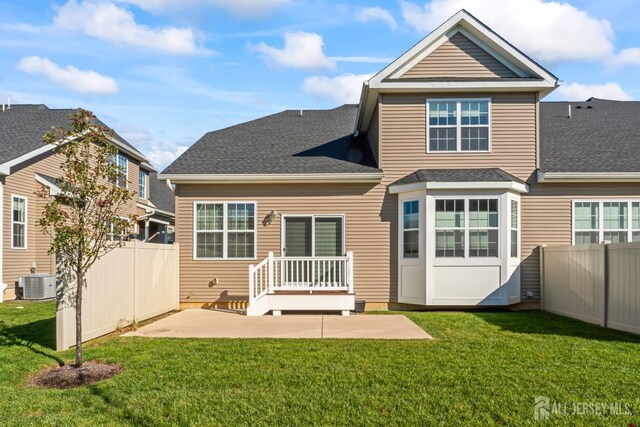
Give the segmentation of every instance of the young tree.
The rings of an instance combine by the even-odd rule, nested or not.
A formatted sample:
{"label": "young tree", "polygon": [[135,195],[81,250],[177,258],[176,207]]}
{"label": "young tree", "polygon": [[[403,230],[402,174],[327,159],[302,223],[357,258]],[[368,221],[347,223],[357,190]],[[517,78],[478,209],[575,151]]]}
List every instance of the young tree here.
{"label": "young tree", "polygon": [[91,112],[79,109],[77,113],[70,115],[68,129],[54,127],[44,137],[45,144],[54,144],[54,151],[63,159],[61,164],[62,176],[58,179],[59,195],[53,196],[43,189],[39,195],[47,200],[38,223],[43,231],[51,236],[50,254],[56,255],[58,279],[58,298],[64,298],[75,308],[76,334],[76,368],[83,365],[82,343],[82,304],[83,288],[87,286],[86,279],[87,272],[98,259],[122,244],[128,231],[134,223],[136,216],[124,214],[124,209],[135,193],[128,190],[126,183],[127,177],[114,159],[118,150],[109,138],[114,134],[111,130],[96,124],[96,118]]}

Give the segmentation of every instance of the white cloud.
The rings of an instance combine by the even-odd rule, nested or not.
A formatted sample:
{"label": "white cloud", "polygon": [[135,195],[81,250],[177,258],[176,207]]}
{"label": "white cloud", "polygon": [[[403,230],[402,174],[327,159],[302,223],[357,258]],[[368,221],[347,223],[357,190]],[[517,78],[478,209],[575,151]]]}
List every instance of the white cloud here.
{"label": "white cloud", "polygon": [[116,0],[125,3],[134,4],[143,9],[155,12],[173,11],[179,8],[207,7],[207,6],[220,8],[235,16],[239,17],[258,18],[268,16],[277,9],[292,3],[292,0],[188,0],[177,1],[173,0]]}
{"label": "white cloud", "polygon": [[548,62],[601,59],[608,57],[612,53],[614,33],[608,20],[594,18],[586,12],[566,3],[557,1],[533,0],[508,1],[502,0],[433,0],[421,6],[407,1],[401,0],[402,15],[406,23],[421,33],[428,33],[461,9],[465,9],[523,51],[542,61]]}
{"label": "white cloud", "polygon": [[356,74],[348,73],[331,78],[322,76],[314,76],[306,78],[303,82],[302,88],[305,93],[315,97],[333,100],[341,104],[350,103],[358,103],[359,101],[363,82],[372,77],[373,73],[367,74]]}
{"label": "white cloud", "polygon": [[270,62],[285,67],[312,70],[328,70],[335,69],[336,65],[335,62],[326,56],[323,51],[323,37],[314,33],[295,32],[284,34],[284,48],[279,49],[263,43],[253,46],[252,49],[264,55],[265,59]]}
{"label": "white cloud", "polygon": [[392,14],[388,10],[378,7],[370,7],[359,10],[356,14],[356,18],[359,22],[366,23],[372,21],[380,21],[386,24],[393,30],[397,30],[397,23]]}
{"label": "white cloud", "polygon": [[357,56],[350,56],[346,57],[338,56],[330,56],[329,59],[336,62],[361,63],[382,63],[386,64],[391,62],[396,58],[384,57]]}
{"label": "white cloud", "polygon": [[611,58],[609,64],[615,67],[630,66],[635,66],[640,65],[640,48],[628,48],[622,50]]}
{"label": "white cloud", "polygon": [[633,100],[633,98],[622,89],[618,83],[612,82],[601,84],[601,85],[596,84],[592,85],[588,85],[577,83],[573,83],[561,86],[556,90],[556,94],[560,96],[563,100],[574,101],[583,101],[592,97],[604,99],[627,101]]}
{"label": "white cloud", "polygon": [[118,87],[116,82],[113,78],[105,76],[91,70],[80,70],[70,65],[63,68],[48,59],[35,56],[29,56],[21,59],[17,64],[17,68],[29,74],[42,74],[56,83],[73,91],[80,93],[107,94],[118,93]]}
{"label": "white cloud", "polygon": [[55,26],[59,28],[80,31],[97,38],[115,43],[127,44],[161,51],[172,54],[193,54],[199,51],[195,43],[193,31],[189,28],[168,27],[164,28],[152,28],[136,23],[132,13],[111,3],[100,2],[89,0],[79,3],[75,0],[70,0],[60,8],[54,19]]}
{"label": "white cloud", "polygon": [[179,144],[163,139],[157,139],[153,137],[148,129],[138,126],[123,125],[118,131],[119,135],[144,153],[150,161],[152,165],[156,167],[160,171],[167,166],[188,149],[188,146]]}

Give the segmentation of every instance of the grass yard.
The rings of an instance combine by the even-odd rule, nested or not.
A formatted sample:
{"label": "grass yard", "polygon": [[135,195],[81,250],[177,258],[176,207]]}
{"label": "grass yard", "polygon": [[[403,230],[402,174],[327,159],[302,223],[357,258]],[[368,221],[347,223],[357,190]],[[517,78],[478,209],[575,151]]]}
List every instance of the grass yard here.
{"label": "grass yard", "polygon": [[[53,352],[55,340],[55,309],[53,303],[0,303],[0,425],[174,425],[178,424],[239,425],[411,425],[560,424],[619,425],[640,424],[640,337],[607,330],[541,312],[495,313],[428,312],[406,314],[434,337],[434,341],[302,340],[158,339],[107,337],[86,346],[85,360],[106,360],[124,365],[125,371],[111,380],[71,390],[44,390],[25,386],[28,377],[46,367],[73,360],[73,350],[62,353]],[[534,399],[541,395],[559,403],[624,403],[633,411],[632,415],[566,417],[554,414],[547,423],[534,421]]]}

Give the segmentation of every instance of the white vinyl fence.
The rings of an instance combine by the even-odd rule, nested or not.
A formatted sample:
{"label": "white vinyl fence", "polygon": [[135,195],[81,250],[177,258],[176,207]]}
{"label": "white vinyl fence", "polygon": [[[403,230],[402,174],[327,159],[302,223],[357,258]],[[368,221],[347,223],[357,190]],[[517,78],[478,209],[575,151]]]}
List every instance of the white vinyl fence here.
{"label": "white vinyl fence", "polygon": [[[83,291],[83,342],[109,333],[136,322],[142,321],[179,308],[179,248],[177,244],[169,245],[131,241],[125,246],[114,250],[97,261],[92,267],[87,277],[87,285]],[[56,320],[56,345],[58,351],[67,349],[75,344],[75,309],[67,302],[70,295],[58,299],[58,308]]]}
{"label": "white vinyl fence", "polygon": [[636,333],[640,333],[640,243],[620,243],[577,246],[549,247],[541,247],[542,308],[546,311],[578,319],[587,322],[615,329]]}

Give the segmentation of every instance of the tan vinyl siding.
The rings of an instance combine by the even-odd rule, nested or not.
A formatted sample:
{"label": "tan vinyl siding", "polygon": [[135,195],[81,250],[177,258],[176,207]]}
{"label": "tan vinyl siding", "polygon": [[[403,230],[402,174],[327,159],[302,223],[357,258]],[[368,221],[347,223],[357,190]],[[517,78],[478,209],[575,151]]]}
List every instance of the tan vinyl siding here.
{"label": "tan vinyl siding", "polygon": [[[40,210],[43,205],[36,195],[36,191],[42,186],[34,180],[36,172],[51,176],[60,176],[58,156],[49,152],[34,159],[14,169],[10,175],[5,178],[3,213],[3,280],[8,286],[7,291],[11,294],[19,277],[30,273],[31,264],[35,261],[37,265],[37,271],[43,273],[50,273],[50,263],[46,262],[43,254],[39,247],[43,240],[40,229],[36,224],[37,219],[40,215]],[[28,201],[27,212],[27,249],[11,249],[12,233],[11,229],[12,203],[12,194],[26,197]]]}
{"label": "tan vinyl siding", "polygon": [[[395,180],[420,168],[466,168],[499,167],[524,180],[528,179],[535,169],[536,161],[536,97],[534,93],[510,94],[505,93],[489,94],[477,94],[467,93],[462,94],[384,95],[380,105],[381,149],[381,158],[380,163],[386,178]],[[456,152],[452,153],[426,153],[426,99],[431,98],[472,98],[474,97],[491,98],[491,153]]]}
{"label": "tan vinyl siding", "polygon": [[[35,180],[35,173],[56,177],[61,175],[60,165],[61,157],[54,153],[48,152],[13,168],[10,175],[5,178],[3,209],[3,272],[2,279],[8,285],[7,298],[13,297],[14,286],[19,277],[30,273],[31,264],[35,261],[37,265],[36,271],[40,273],[51,273],[54,267],[52,259],[47,253],[50,243],[50,237],[42,232],[36,223],[41,214],[45,202],[35,194],[43,186]],[[11,249],[11,242],[11,206],[12,194],[26,197],[28,201],[27,214],[27,249]],[[134,189],[137,193],[138,174],[139,166],[135,160],[129,159],[128,169],[129,189]],[[127,205],[122,214],[137,214],[136,195]]]}
{"label": "tan vinyl siding", "polygon": [[404,74],[401,78],[457,77],[518,77],[512,71],[477,45],[458,32],[450,39],[444,43]]}
{"label": "tan vinyl siding", "polygon": [[379,109],[380,108],[376,107],[368,131],[367,138],[376,162],[379,163],[379,146],[380,128],[379,113]]}
{"label": "tan vinyl siding", "polygon": [[[521,289],[523,302],[535,300],[539,300],[539,256],[537,248],[540,244],[553,245],[572,245],[572,200],[583,199],[603,200],[615,198],[640,198],[640,184],[539,184],[531,186],[529,194],[523,195],[521,208],[522,212],[521,224],[522,234],[522,280]],[[527,291],[535,293],[533,298],[526,298]]]}
{"label": "tan vinyl siding", "polygon": [[[385,196],[385,189],[382,185],[368,184],[260,184],[188,185],[180,184],[177,189],[176,206],[176,238],[180,245],[180,297],[183,302],[241,301],[246,299],[248,294],[248,266],[259,262],[267,257],[269,250],[279,255],[281,251],[281,214],[345,214],[346,250],[354,252],[354,279],[357,299],[384,302],[395,299],[395,263],[389,255],[398,250],[390,242],[390,236],[395,236],[396,232],[393,226],[397,212],[395,197]],[[239,260],[193,260],[193,202],[206,200],[227,201],[257,201],[257,259],[253,261]],[[278,212],[276,217],[270,225],[263,225],[262,220],[272,210]],[[218,278],[218,285],[213,285],[213,278]]]}

